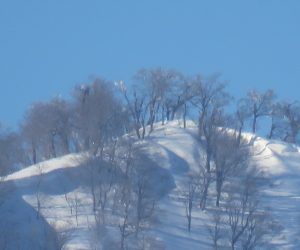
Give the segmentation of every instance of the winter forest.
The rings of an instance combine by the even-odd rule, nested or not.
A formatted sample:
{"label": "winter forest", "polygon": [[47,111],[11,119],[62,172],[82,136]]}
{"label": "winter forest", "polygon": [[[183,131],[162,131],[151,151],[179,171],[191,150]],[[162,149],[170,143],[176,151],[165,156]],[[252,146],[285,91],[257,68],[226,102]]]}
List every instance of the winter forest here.
{"label": "winter forest", "polygon": [[300,245],[300,231],[299,180],[293,177],[299,175],[300,107],[299,100],[283,100],[271,89],[262,92],[252,89],[238,100],[228,92],[226,83],[219,74],[208,76],[188,76],[178,71],[160,68],[138,70],[131,82],[115,81],[98,78],[88,83],[75,86],[70,92],[70,98],[64,99],[58,96],[50,100],[32,103],[16,130],[11,130],[2,125],[0,135],[1,198],[0,209],[0,249],[227,249],[237,250],[268,249],[298,249]]}

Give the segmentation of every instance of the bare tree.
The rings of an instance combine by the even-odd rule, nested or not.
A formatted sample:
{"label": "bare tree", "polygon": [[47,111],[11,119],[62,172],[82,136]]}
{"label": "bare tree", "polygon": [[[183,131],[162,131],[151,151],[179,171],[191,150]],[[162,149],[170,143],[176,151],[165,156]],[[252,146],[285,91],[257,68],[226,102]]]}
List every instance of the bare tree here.
{"label": "bare tree", "polygon": [[[134,205],[136,209],[135,222],[136,220],[135,227],[135,234],[137,237],[139,232],[142,228],[142,225],[149,221],[149,220],[153,215],[155,209],[155,205],[156,201],[151,193],[152,189],[151,185],[149,181],[149,174],[151,170],[148,165],[145,167],[141,165],[137,168],[135,166],[136,171],[132,177],[132,182],[135,200],[134,201]],[[142,164],[141,162],[138,164]]]}
{"label": "bare tree", "polygon": [[226,180],[233,176],[238,172],[244,171],[243,168],[246,165],[250,155],[248,147],[245,142],[241,143],[239,138],[236,138],[233,133],[229,130],[220,128],[216,133],[214,137],[213,145],[213,157],[215,165],[215,176],[217,197],[216,198],[216,206],[220,207],[219,206],[221,195],[223,190],[223,186]]}
{"label": "bare tree", "polygon": [[269,213],[265,211],[261,211],[257,210],[253,215],[249,217],[248,224],[248,225],[245,230],[241,240],[242,249],[245,250],[253,250],[265,245],[264,239],[263,238],[267,235],[272,233],[275,229],[273,228],[272,219]]}
{"label": "bare tree", "polygon": [[167,92],[169,92],[171,85],[172,87],[173,82],[177,77],[176,72],[171,70],[165,70],[161,68],[154,69],[149,69],[151,70],[142,69],[137,72],[135,76],[135,80],[137,80],[139,84],[144,87],[139,90],[146,94],[148,101],[149,112],[147,125],[148,123],[150,126],[150,134],[153,130],[153,125],[156,120],[157,115],[159,110],[163,105],[163,101],[165,98]]}
{"label": "bare tree", "polygon": [[120,221],[119,226],[121,237],[121,241],[120,245],[123,250],[126,246],[126,241],[130,235],[135,235],[136,239],[142,229],[142,223],[144,223],[150,219],[153,213],[155,204],[153,200],[150,200],[145,197],[144,185],[138,185],[136,190],[131,189],[134,188],[131,183],[125,180],[122,186],[122,190],[120,194],[119,206],[118,211],[120,217]]}
{"label": "bare tree", "polygon": [[33,104],[27,113],[24,121],[21,127],[22,133],[26,143],[29,148],[31,148],[32,160],[34,164],[38,162],[38,153],[39,149],[42,156],[40,159],[44,157],[48,158],[55,157],[59,154],[64,154],[69,152],[70,117],[70,113],[68,104],[63,100],[59,98],[55,98],[49,102],[41,102]]}
{"label": "bare tree", "polygon": [[117,156],[118,168],[121,172],[118,179],[119,180],[116,186],[114,186],[114,198],[113,211],[120,219],[119,227],[120,231],[120,243],[121,249],[125,248],[127,244],[131,244],[136,241],[139,240],[141,232],[144,232],[150,227],[155,210],[156,200],[156,193],[153,191],[152,176],[153,167],[149,161],[145,161],[146,157],[143,153],[143,149],[139,143],[135,143],[129,137],[121,139],[118,149],[118,153]]}
{"label": "bare tree", "polygon": [[249,225],[249,223],[257,208],[257,201],[251,197],[253,193],[249,189],[253,187],[249,186],[250,183],[245,183],[244,189],[241,192],[237,199],[231,195],[226,205],[227,222],[230,229],[230,245],[232,250],[236,249],[237,242],[242,238],[242,236],[247,229]]}
{"label": "bare tree", "polygon": [[188,189],[183,191],[183,196],[185,208],[185,214],[187,219],[188,225],[188,229],[189,233],[191,231],[192,219],[192,213],[196,196],[197,196],[197,187],[199,186],[197,178],[193,177],[193,175],[190,175],[188,178],[187,188]]}
{"label": "bare tree", "polygon": [[247,250],[254,249],[265,244],[264,239],[265,236],[272,233],[273,221],[267,212],[259,205],[258,178],[256,170],[246,172],[246,174],[237,181],[236,185],[232,185],[233,190],[229,194],[225,208],[225,224],[229,229],[229,240],[231,249],[243,249]]}
{"label": "bare tree", "polygon": [[120,216],[121,220],[119,226],[121,237],[120,244],[120,248],[124,250],[126,245],[125,241],[127,238],[129,236],[135,232],[134,225],[134,224],[131,220],[131,213],[133,200],[132,196],[132,192],[130,186],[130,185],[126,180],[123,184],[122,189],[122,195],[120,201]]}
{"label": "bare tree", "polygon": [[211,225],[207,225],[208,231],[213,243],[212,246],[214,250],[222,249],[219,243],[219,242],[224,236],[224,229],[222,228],[223,224],[222,211],[218,208],[213,210],[212,210],[210,214],[211,220],[210,220],[212,224]]}
{"label": "bare tree", "polygon": [[[92,155],[87,161],[86,164],[89,171],[88,175],[91,191],[93,203],[93,212],[97,229],[98,228],[104,228],[109,223],[113,223],[113,221],[108,221],[108,215],[110,211],[112,215],[120,216],[124,221],[119,226],[121,234],[123,248],[127,237],[127,236],[132,234],[135,227],[136,204],[137,199],[133,189],[133,181],[131,178],[132,174],[133,162],[132,158],[133,154],[132,145],[125,136],[119,143],[117,140],[107,145],[104,149],[102,155],[96,156]],[[138,190],[143,194],[143,186]]]}
{"label": "bare tree", "polygon": [[134,124],[134,129],[139,140],[140,139],[144,139],[144,138],[146,134],[147,112],[148,114],[149,103],[147,102],[146,95],[137,91],[135,88],[133,91],[132,96],[129,96],[126,85],[123,81],[119,81],[121,82],[117,82],[118,87],[121,92],[123,95],[126,102],[127,106],[128,109]]}
{"label": "bare tree", "polygon": [[174,120],[175,116],[181,113],[184,125],[184,128],[186,128],[186,119],[188,114],[188,110],[190,105],[190,101],[192,100],[195,95],[193,87],[193,83],[192,80],[178,72],[174,72],[174,77],[173,75],[172,83],[164,98],[163,103],[162,114],[164,114],[163,118],[165,118],[168,120]]}
{"label": "bare tree", "polygon": [[106,144],[110,142],[111,138],[124,134],[124,124],[126,124],[126,120],[123,111],[123,109],[114,91],[114,85],[110,82],[103,79],[96,79],[93,83],[76,87],[74,91],[73,114],[72,122],[73,120],[74,133],[76,133],[79,148],[85,150],[91,150],[95,155],[103,150]]}
{"label": "bare tree", "polygon": [[36,191],[35,195],[36,197],[36,207],[37,211],[36,218],[39,219],[40,219],[41,215],[41,207],[43,200],[43,195],[41,191],[41,188],[43,176],[43,171],[41,163],[36,165],[37,170],[37,174]]}
{"label": "bare tree", "polygon": [[94,157],[87,162],[89,172],[90,184],[93,203],[93,212],[97,223],[105,224],[105,211],[107,207],[109,200],[109,196],[112,190],[113,185],[115,176],[115,171],[112,166],[103,160],[99,157]]}
{"label": "bare tree", "polygon": [[38,152],[41,145],[42,141],[44,141],[44,130],[42,125],[41,127],[41,121],[40,123],[41,116],[39,119],[39,114],[38,110],[39,110],[37,106],[33,105],[27,112],[25,115],[24,121],[21,125],[21,133],[27,148],[31,155],[31,160],[33,164],[36,164],[39,160]]}
{"label": "bare tree", "polygon": [[105,211],[107,207],[109,202],[112,198],[111,196],[112,194],[113,188],[116,183],[116,179],[118,174],[116,153],[117,141],[113,142],[108,149],[107,156],[108,156],[107,163],[103,165],[98,168],[98,173],[97,186],[96,184],[97,190],[97,204],[98,210],[97,210],[99,218],[100,220],[101,218],[102,223],[105,224]]}
{"label": "bare tree", "polygon": [[242,133],[245,127],[246,120],[249,118],[249,114],[247,109],[248,108],[243,105],[240,101],[237,106],[237,109],[233,117],[233,124],[236,124],[235,131],[238,145],[240,143],[242,139]]}
{"label": "bare tree", "polygon": [[27,163],[24,150],[22,146],[22,141],[20,137],[17,133],[2,129],[0,125],[0,153],[1,151],[0,158],[0,176],[4,176],[18,169],[23,166]]}
{"label": "bare tree", "polygon": [[290,103],[284,102],[280,104],[280,109],[283,115],[283,121],[286,125],[286,130],[285,135],[283,139],[288,142],[295,143],[297,142],[297,136],[299,135],[300,127],[300,105],[298,102]]}
{"label": "bare tree", "polygon": [[205,79],[198,75],[192,81],[192,89],[194,96],[191,101],[194,106],[198,109],[199,113],[199,121],[198,125],[199,131],[199,135],[202,136],[204,132],[204,126],[208,117],[213,113],[212,110],[216,111],[222,109],[230,101],[230,97],[225,90],[226,85],[220,81],[218,75],[214,75],[207,79]]}
{"label": "bare tree", "polygon": [[[117,84],[125,100],[130,114],[134,123],[134,127],[138,138],[143,139],[146,132],[145,126],[150,125],[149,134],[153,131],[154,122],[158,120],[159,111],[161,114],[161,121],[163,125],[166,118],[168,120],[173,120],[180,107],[184,109],[184,120],[187,112],[187,102],[191,97],[191,83],[186,80],[181,74],[173,70],[166,70],[159,68],[155,69],[142,69],[137,72],[134,78],[137,84],[133,85],[130,92],[122,81],[118,82]],[[143,132],[139,132],[141,128]]]}
{"label": "bare tree", "polygon": [[205,151],[205,171],[202,175],[204,178],[204,188],[203,193],[200,204],[201,208],[205,210],[207,196],[209,187],[212,180],[211,169],[211,163],[213,155],[213,143],[215,135],[217,131],[220,126],[224,125],[224,114],[223,110],[225,105],[229,102],[230,97],[225,91],[225,85],[218,80],[218,76],[215,75],[206,80],[199,76],[195,77],[192,82],[192,90],[195,95],[191,101],[191,102],[199,111],[199,121],[198,125],[199,135],[199,139]]}
{"label": "bare tree", "polygon": [[246,97],[240,100],[240,105],[246,110],[250,117],[251,115],[252,117],[252,132],[255,133],[257,128],[257,122],[258,118],[266,116],[269,116],[271,113],[271,109],[275,96],[273,90],[267,90],[266,92],[262,93],[258,93],[257,91],[253,90],[248,92]]}
{"label": "bare tree", "polygon": [[73,215],[73,211],[74,212],[77,228],[78,226],[78,222],[79,210],[81,202],[81,201],[78,195],[77,191],[74,191],[73,193],[69,195],[66,192],[65,195],[65,199],[69,207],[71,215]]}
{"label": "bare tree", "polygon": [[206,205],[206,201],[209,187],[213,179],[211,165],[212,160],[213,160],[214,151],[215,143],[214,145],[216,135],[218,134],[219,127],[223,125],[225,120],[222,109],[220,109],[217,107],[212,107],[209,114],[208,115],[208,111],[205,112],[207,112],[206,116],[202,122],[202,128],[203,138],[199,139],[204,148],[205,154],[205,172],[202,177],[205,177],[204,186],[204,191],[202,196],[201,205],[201,209],[205,209]]}
{"label": "bare tree", "polygon": [[55,133],[58,138],[58,144],[62,145],[61,146],[61,150],[60,148],[62,154],[66,154],[70,152],[71,130],[71,110],[70,106],[67,102],[60,98],[53,98],[50,103],[52,114],[48,114],[53,116],[53,132],[51,133]]}

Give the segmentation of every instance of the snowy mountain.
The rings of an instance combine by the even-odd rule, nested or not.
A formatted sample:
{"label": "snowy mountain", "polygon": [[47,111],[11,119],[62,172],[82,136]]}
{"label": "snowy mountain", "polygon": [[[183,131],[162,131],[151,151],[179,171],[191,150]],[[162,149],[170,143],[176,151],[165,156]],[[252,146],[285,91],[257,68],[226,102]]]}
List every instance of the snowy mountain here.
{"label": "snowy mountain", "polygon": [[[119,249],[121,218],[109,210],[105,217],[111,217],[98,234],[94,229],[95,220],[92,197],[90,190],[89,168],[86,162],[87,153],[67,155],[31,166],[7,176],[2,183],[1,226],[0,243],[3,249],[53,249],[61,247],[65,249]],[[209,208],[203,212],[196,203],[193,209],[192,230],[188,233],[187,226],[186,209],[182,195],[185,189],[188,174],[198,169],[199,163],[202,159],[202,148],[197,137],[197,127],[190,121],[187,129],[183,129],[179,121],[169,123],[164,126],[157,124],[151,135],[141,142],[144,154],[142,161],[147,168],[152,169],[144,175],[150,182],[157,200],[153,218],[145,236],[148,239],[140,249],[212,249],[212,243],[208,229],[210,224]],[[269,182],[261,187],[262,200],[261,204],[269,210],[278,229],[278,233],[270,236],[268,249],[271,244],[273,249],[299,249],[300,205],[300,150],[297,146],[277,141],[271,141],[248,134],[243,135],[253,142],[252,147],[252,162],[256,164]],[[215,188],[212,183],[211,189]]]}

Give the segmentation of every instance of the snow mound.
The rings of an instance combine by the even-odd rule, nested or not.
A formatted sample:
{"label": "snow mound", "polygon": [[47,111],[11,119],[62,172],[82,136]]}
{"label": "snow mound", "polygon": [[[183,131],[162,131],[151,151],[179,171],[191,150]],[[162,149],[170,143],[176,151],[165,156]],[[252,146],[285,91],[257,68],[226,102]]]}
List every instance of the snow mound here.
{"label": "snow mound", "polygon": [[[91,208],[91,197],[85,186],[88,181],[83,178],[85,169],[80,164],[85,160],[86,154],[72,154],[40,163],[29,167],[7,176],[5,183],[13,187],[9,198],[1,208],[1,213],[9,218],[7,223],[16,224],[15,230],[20,229],[17,233],[29,236],[26,232],[28,225],[38,226],[36,218],[37,203],[36,198],[36,189],[41,173],[43,179],[41,189],[43,203],[42,211],[43,219],[41,223],[45,224],[49,235],[54,224],[65,229],[74,229],[66,249],[93,249],[89,242],[91,238],[90,229],[90,223],[93,219]],[[210,249],[207,228],[208,218],[205,212],[196,209],[194,216],[192,233],[188,233],[186,229],[185,207],[181,201],[174,198],[176,192],[180,192],[181,187],[185,177],[189,172],[197,169],[203,154],[202,149],[197,138],[197,128],[193,122],[188,121],[188,126],[184,130],[182,121],[175,121],[164,125],[156,124],[154,132],[144,140],[143,145],[146,157],[157,170],[157,180],[153,183],[164,195],[160,196],[159,206],[160,214],[158,219],[159,223],[153,230],[154,238],[162,241],[167,249]],[[276,220],[285,228],[281,236],[273,239],[274,245],[281,249],[298,249],[296,240],[299,228],[296,222],[300,214],[300,151],[298,146],[257,137],[249,133],[243,136],[253,143],[253,160],[261,169],[270,180],[270,184],[264,190],[263,203],[270,208]],[[80,199],[80,209],[77,220],[71,212],[66,199]],[[36,237],[42,242],[46,238],[36,233]],[[113,227],[112,231],[118,234],[119,230]],[[28,247],[30,242],[22,238]],[[25,249],[35,249],[29,247]]]}

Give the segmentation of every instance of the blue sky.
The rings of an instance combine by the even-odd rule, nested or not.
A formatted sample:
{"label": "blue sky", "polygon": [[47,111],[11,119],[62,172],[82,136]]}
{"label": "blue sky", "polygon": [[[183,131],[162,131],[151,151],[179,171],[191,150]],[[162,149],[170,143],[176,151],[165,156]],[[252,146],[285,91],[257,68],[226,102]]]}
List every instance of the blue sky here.
{"label": "blue sky", "polygon": [[199,74],[208,75],[217,72],[221,73],[223,79],[229,82],[229,91],[236,96],[244,95],[247,90],[254,88],[259,90],[274,89],[281,99],[300,99],[300,0],[253,0],[249,1],[233,0],[115,0],[18,0],[0,0],[0,120],[8,126],[16,127],[30,103],[41,100],[47,100],[59,94],[66,98],[75,84],[87,82],[94,76],[103,76],[108,79],[124,79],[128,81],[137,69],[144,67],[149,68],[158,66],[177,69],[187,74]]}

